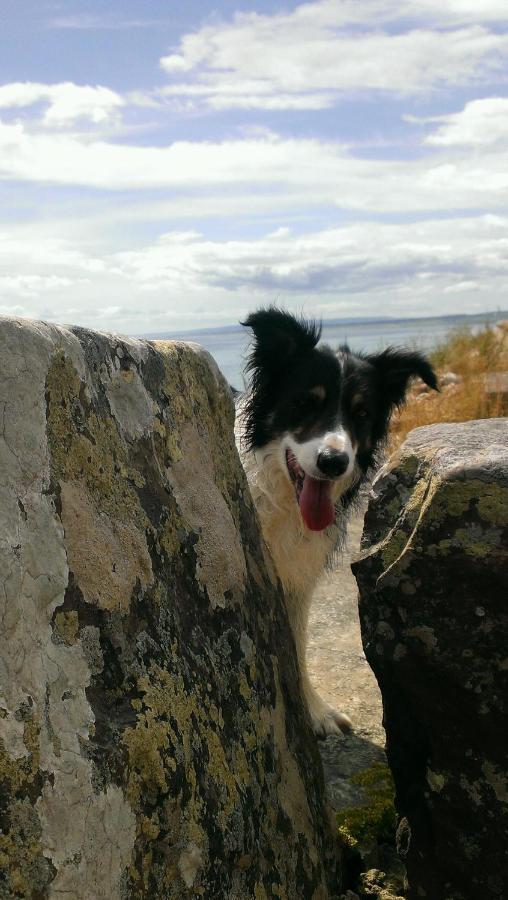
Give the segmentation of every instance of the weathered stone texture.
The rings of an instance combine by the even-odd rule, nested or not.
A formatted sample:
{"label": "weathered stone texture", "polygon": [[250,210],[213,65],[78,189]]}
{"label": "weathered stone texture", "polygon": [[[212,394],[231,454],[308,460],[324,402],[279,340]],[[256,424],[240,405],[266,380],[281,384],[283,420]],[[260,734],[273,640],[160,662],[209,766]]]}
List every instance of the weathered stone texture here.
{"label": "weathered stone texture", "polygon": [[233,407],[227,387],[207,353],[192,345],[150,343],[15,320],[0,322],[0,898],[152,898],[327,898],[334,875],[318,755],[300,700],[293,646],[283,602],[260,541],[257,521],[233,441]]}
{"label": "weathered stone texture", "polygon": [[500,900],[508,894],[508,422],[507,418],[415,429],[378,478],[366,518],[361,558],[353,566],[360,589],[360,615],[365,651],[382,690],[388,757],[396,781],[398,810],[402,818],[398,833],[400,851],[406,856],[412,898],[426,897],[430,900]]}

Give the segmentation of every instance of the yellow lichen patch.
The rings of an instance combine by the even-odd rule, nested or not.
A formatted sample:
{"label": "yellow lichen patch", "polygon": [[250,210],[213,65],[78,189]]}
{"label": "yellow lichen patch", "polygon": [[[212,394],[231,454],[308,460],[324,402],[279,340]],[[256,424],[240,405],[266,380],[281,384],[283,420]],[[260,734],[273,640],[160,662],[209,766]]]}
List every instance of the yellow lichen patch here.
{"label": "yellow lichen patch", "polygon": [[58,612],[54,618],[54,630],[67,645],[73,645],[77,639],[79,627],[79,619],[77,611],[71,609],[70,611]]}
{"label": "yellow lichen patch", "polygon": [[245,751],[242,745],[238,744],[232,751],[233,767],[237,784],[244,786],[248,786],[252,779],[252,774]]}
{"label": "yellow lichen patch", "polygon": [[198,846],[206,846],[207,842],[207,836],[203,828],[196,817],[188,822],[187,831],[188,840],[194,843]]}
{"label": "yellow lichen patch", "polygon": [[459,551],[475,558],[480,559],[487,557],[492,558],[498,555],[504,558],[506,554],[505,548],[501,543],[501,534],[497,528],[489,528],[487,522],[484,530],[480,528],[476,531],[471,528],[460,528],[455,531],[453,539],[453,544]]}
{"label": "yellow lichen patch", "polygon": [[141,833],[149,840],[154,840],[160,835],[160,825],[157,812],[156,811],[152,817],[144,816],[141,818],[140,829]]}
{"label": "yellow lichen patch", "polygon": [[485,519],[487,524],[504,525],[506,521],[506,510],[508,506],[508,489],[476,479],[461,481],[457,480],[437,483],[430,511],[433,520],[440,521],[450,516],[461,518],[465,516],[474,504],[481,518]]}
{"label": "yellow lichen patch", "polygon": [[162,583],[158,580],[153,587],[151,593],[151,599],[153,603],[157,606],[161,606],[165,595]]}
{"label": "yellow lichen patch", "polygon": [[[276,703],[273,709],[262,708],[260,712],[260,729],[262,742],[266,741],[267,736],[272,734],[279,758],[284,761],[280,769],[277,790],[278,799],[280,806],[294,825],[295,829],[306,838],[309,849],[308,864],[316,864],[318,860],[314,843],[312,818],[306,793],[304,789],[298,765],[290,749],[287,738],[285,710],[282,691],[279,678],[279,668],[277,658],[271,656],[276,688]],[[274,828],[278,827],[274,821]]]}
{"label": "yellow lichen patch", "polygon": [[209,721],[214,722],[220,730],[224,727],[224,721],[222,711],[218,708],[214,702],[210,702],[207,708]]}
{"label": "yellow lichen patch", "polygon": [[392,458],[390,469],[397,469],[405,479],[412,482],[417,472],[420,462],[418,457],[412,453],[404,453],[401,455],[396,452]]}
{"label": "yellow lichen patch", "polygon": [[170,558],[174,556],[180,551],[181,545],[181,538],[179,532],[184,533],[184,523],[174,503],[173,502],[171,511],[159,532],[159,543],[166,555]]}
{"label": "yellow lichen patch", "polygon": [[435,772],[428,766],[426,774],[426,780],[429,786],[434,793],[441,793],[445,785],[446,780],[445,776],[441,773]]}
{"label": "yellow lichen patch", "polygon": [[214,729],[205,726],[205,734],[204,738],[210,754],[208,766],[208,773],[214,780],[216,789],[221,800],[221,809],[219,820],[225,829],[229,817],[239,802],[238,785],[243,783],[242,774],[232,767],[232,759],[226,756],[224,745],[219,735]]}
{"label": "yellow lichen patch", "polygon": [[233,433],[234,423],[234,406],[225,383],[218,383],[219,373],[215,374],[212,361],[204,351],[197,351],[183,344],[156,341],[155,345],[163,356],[166,374],[164,389],[173,418],[178,427],[191,417],[198,423],[204,443],[208,447],[214,471],[214,480],[228,502],[236,491],[239,468]]}
{"label": "yellow lichen patch", "polygon": [[[139,710],[136,726],[127,728],[124,732],[122,740],[128,752],[129,771],[127,795],[132,803],[137,806],[142,798],[148,797],[151,802],[155,802],[158,796],[167,792],[166,772],[170,769],[175,770],[174,750],[180,743],[180,735],[176,734],[169,720],[169,713],[179,724],[182,713],[182,705],[176,710],[174,700],[177,690],[168,672],[153,664],[150,669],[149,676],[142,676],[138,682],[138,688],[142,695],[142,701],[133,701],[133,706]],[[184,711],[183,718],[186,727],[188,716]]]}
{"label": "yellow lichen patch", "polygon": [[68,483],[61,482],[61,514],[69,565],[75,576],[86,601],[105,609],[125,612],[129,610],[132,593],[137,581],[145,588],[152,580],[151,559],[148,550],[145,534],[134,525],[112,520],[97,510],[87,492],[79,482]]}
{"label": "yellow lichen patch", "polygon": [[153,440],[154,450],[160,469],[163,470],[175,462],[182,458],[182,453],[178,429],[172,422],[171,427],[167,427],[159,418],[155,418],[154,425]]}
{"label": "yellow lichen patch", "polygon": [[132,485],[141,486],[144,482],[143,475],[128,464],[127,449],[119,434],[117,426],[111,417],[103,416],[99,417],[87,407],[84,384],[79,378],[71,361],[60,351],[55,355],[46,379],[48,402],[47,426],[53,476],[57,481],[74,482],[83,482],[97,509],[118,521],[144,529],[150,525]]}
{"label": "yellow lichen patch", "polygon": [[38,815],[27,795],[31,787],[39,776],[40,757],[39,748],[39,727],[34,719],[29,719],[24,725],[24,741],[28,756],[15,759],[8,754],[0,739],[0,785],[4,785],[10,799],[8,803],[8,815],[9,827],[0,833],[0,871],[6,874],[7,884],[16,896],[31,896],[32,891],[38,888],[42,890],[51,879],[51,870],[48,862],[44,859],[42,846],[40,842],[41,830]]}
{"label": "yellow lichen patch", "polygon": [[[222,720],[215,704],[194,694],[187,695],[181,677],[174,677],[168,672],[153,663],[148,674],[139,678],[138,687],[142,695],[142,708],[139,712],[136,726],[125,730],[122,741],[126,748],[128,761],[127,795],[134,809],[139,809],[147,802],[165,805],[164,819],[172,818],[171,846],[193,845],[206,855],[208,843],[206,834],[202,826],[204,801],[198,785],[205,775],[206,779],[213,782],[213,791],[218,800],[217,822],[223,832],[227,833],[231,815],[240,807],[240,790],[252,779],[243,747],[226,748],[219,733],[213,726],[214,719]],[[176,758],[183,763],[185,771],[183,777],[187,786],[189,799],[184,809],[178,809],[179,797],[169,794],[168,777],[176,767]],[[148,872],[150,864],[147,837],[154,834],[158,823],[140,812],[138,816],[138,838],[146,849],[143,853],[143,870]],[[205,773],[196,771],[199,757],[196,753],[196,734],[199,734],[199,743],[207,748],[208,759]],[[170,860],[163,879],[169,888],[181,872]]]}
{"label": "yellow lichen patch", "polygon": [[0,870],[3,874],[2,884],[9,892],[1,896],[9,897],[32,897],[36,890],[40,896],[52,878],[52,872],[48,861],[44,858],[42,846],[40,842],[41,828],[37,813],[27,797],[22,800],[15,800],[10,803],[8,811],[10,825],[7,832],[0,832]]}
{"label": "yellow lichen patch", "polygon": [[[245,736],[245,747],[250,751],[255,750],[258,746],[258,741],[257,736],[255,732],[248,732]],[[507,667],[508,669],[508,664]]]}
{"label": "yellow lichen patch", "polygon": [[[431,525],[439,523],[451,517],[459,519],[469,516],[476,509],[486,528],[490,525],[501,525],[505,523],[506,511],[508,507],[508,491],[496,485],[477,480],[461,481],[444,481],[437,475],[428,480],[423,477],[418,481],[412,494],[406,503],[403,526],[392,530],[378,547],[386,568],[392,567],[406,550],[414,549],[412,537],[408,530],[417,531],[419,522],[427,519]],[[460,546],[470,555],[481,558],[488,554],[496,553],[498,542],[498,535],[486,532],[475,537],[464,530],[460,530],[434,544],[429,542],[425,547],[425,552],[432,557],[449,555],[455,546]]]}
{"label": "yellow lichen patch", "polygon": [[10,785],[11,794],[14,794],[33,783],[39,772],[40,759],[39,742],[39,726],[32,717],[25,722],[23,734],[23,740],[28,754],[19,759],[11,757],[0,738],[0,781],[7,780]]}
{"label": "yellow lichen patch", "polygon": [[165,793],[167,789],[166,774],[168,765],[171,766],[171,757],[165,753],[170,747],[170,739],[171,727],[166,723],[156,721],[155,717],[149,712],[139,717],[135,728],[126,728],[123,737],[123,742],[127,749],[130,774],[127,795],[130,802],[137,805],[141,797],[147,797],[149,801],[155,802],[160,792]]}
{"label": "yellow lichen patch", "polygon": [[407,546],[408,542],[408,536],[403,529],[398,529],[391,532],[381,546],[381,555],[386,568],[392,566],[399,558]]}
{"label": "yellow lichen patch", "polygon": [[485,521],[494,525],[505,526],[508,507],[508,489],[499,484],[487,484],[481,483],[481,491],[478,492],[478,497],[477,508],[480,515]]}
{"label": "yellow lichen patch", "polygon": [[73,398],[79,398],[80,393],[84,386],[70,359],[69,359],[62,350],[55,353],[47,375],[46,382],[49,409],[48,410],[48,423],[50,427],[50,434],[49,439],[55,463],[64,466],[66,456],[72,443],[74,429],[70,428],[70,404]]}
{"label": "yellow lichen patch", "polygon": [[[129,763],[128,796],[132,803],[137,804],[147,794],[154,798],[167,790],[166,773],[168,767],[176,768],[175,756],[179,747],[183,751],[187,783],[196,785],[196,777],[192,738],[192,719],[199,723],[200,740],[206,745],[209,755],[207,777],[213,778],[218,795],[221,799],[220,821],[223,828],[237,801],[237,778],[219,735],[212,726],[205,704],[195,694],[187,695],[181,677],[175,678],[155,664],[150,667],[150,674],[139,679],[138,688],[143,694],[142,701],[143,707],[135,727],[126,729],[123,736],[123,742],[127,749]],[[169,718],[178,724],[174,729]]]}
{"label": "yellow lichen patch", "polygon": [[250,700],[252,695],[252,691],[244,673],[242,672],[239,679],[239,689],[240,693],[245,700],[248,701]]}

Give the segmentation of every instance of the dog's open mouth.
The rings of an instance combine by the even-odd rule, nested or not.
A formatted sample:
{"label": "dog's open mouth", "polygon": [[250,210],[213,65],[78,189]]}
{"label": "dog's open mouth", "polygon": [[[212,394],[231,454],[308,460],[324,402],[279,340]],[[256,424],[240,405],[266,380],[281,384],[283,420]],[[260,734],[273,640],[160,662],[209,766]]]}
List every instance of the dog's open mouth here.
{"label": "dog's open mouth", "polygon": [[302,517],[307,527],[314,531],[320,531],[327,527],[334,521],[335,511],[331,496],[332,481],[312,477],[304,472],[292,451],[287,448],[286,453],[286,465],[295,489],[295,493]]}

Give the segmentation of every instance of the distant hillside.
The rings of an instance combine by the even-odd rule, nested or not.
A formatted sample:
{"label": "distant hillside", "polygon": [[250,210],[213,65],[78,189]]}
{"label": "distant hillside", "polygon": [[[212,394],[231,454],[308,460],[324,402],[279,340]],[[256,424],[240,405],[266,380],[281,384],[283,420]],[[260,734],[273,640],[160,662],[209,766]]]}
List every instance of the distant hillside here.
{"label": "distant hillside", "polygon": [[[494,323],[499,320],[508,318],[508,310],[497,310],[473,314],[462,313],[439,316],[428,316],[396,317],[390,316],[335,318],[322,320],[323,328],[353,325],[371,325],[387,323],[419,322],[448,321],[466,325],[482,323]],[[201,335],[210,334],[239,333],[244,330],[240,324],[229,325],[154,333],[146,333],[135,336],[145,339],[156,340],[165,340],[183,338],[190,338],[197,333]]]}

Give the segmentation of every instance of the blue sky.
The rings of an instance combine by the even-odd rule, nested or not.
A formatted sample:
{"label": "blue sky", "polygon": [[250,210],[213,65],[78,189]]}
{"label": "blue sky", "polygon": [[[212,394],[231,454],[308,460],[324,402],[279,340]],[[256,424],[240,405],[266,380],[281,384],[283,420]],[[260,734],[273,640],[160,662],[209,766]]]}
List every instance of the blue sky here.
{"label": "blue sky", "polygon": [[406,316],[482,311],[508,307],[508,3],[497,0],[316,0],[310,3],[187,2],[177,4],[155,0],[108,2],[3,0],[0,45],[0,312],[137,334],[234,323],[257,305],[275,301],[326,318],[381,315]]}

